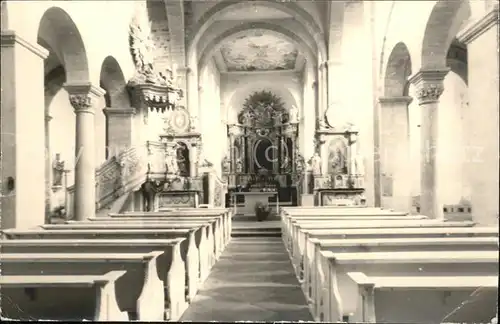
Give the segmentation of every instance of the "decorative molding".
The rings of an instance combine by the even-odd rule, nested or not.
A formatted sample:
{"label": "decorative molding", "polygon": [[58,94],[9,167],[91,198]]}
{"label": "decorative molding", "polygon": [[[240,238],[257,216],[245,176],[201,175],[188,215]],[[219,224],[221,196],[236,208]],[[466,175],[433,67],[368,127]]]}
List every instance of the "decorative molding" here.
{"label": "decorative molding", "polygon": [[443,82],[444,78],[450,70],[449,68],[440,68],[442,69],[425,70],[421,70],[411,77],[410,77],[408,81],[416,86],[417,90],[416,95],[419,101],[419,105],[421,105],[438,102],[439,98],[444,91],[444,87]]}
{"label": "decorative molding", "polygon": [[459,41],[465,44],[468,44],[472,42],[495,25],[498,25],[499,21],[499,5],[497,1],[483,16],[478,18],[474,20],[458,33],[457,38]]}
{"label": "decorative molding", "polygon": [[409,105],[413,100],[413,98],[409,96],[399,96],[395,97],[381,97],[378,99],[380,104],[382,105],[401,104]]}
{"label": "decorative molding", "polygon": [[136,109],[134,108],[129,107],[125,108],[109,107],[105,107],[103,110],[104,113],[108,116],[119,116],[128,117],[136,114]]}
{"label": "decorative molding", "polygon": [[17,35],[15,31],[9,30],[2,30],[1,33],[1,47],[13,47],[17,43],[38,56],[42,59],[46,59],[49,55],[49,51],[43,47],[37,44],[34,44]]}
{"label": "decorative molding", "polygon": [[99,87],[94,86],[90,83],[83,83],[79,84],[75,83],[70,84],[66,83],[63,85],[69,95],[69,100],[74,109],[76,113],[80,112],[84,112],[93,113],[93,106],[98,98],[104,95],[106,91]]}

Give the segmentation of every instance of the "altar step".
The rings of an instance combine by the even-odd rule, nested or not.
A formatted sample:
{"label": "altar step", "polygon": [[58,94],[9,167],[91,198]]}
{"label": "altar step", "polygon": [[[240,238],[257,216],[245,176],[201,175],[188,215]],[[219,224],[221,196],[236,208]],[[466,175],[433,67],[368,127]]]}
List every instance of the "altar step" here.
{"label": "altar step", "polygon": [[281,237],[281,229],[274,227],[252,227],[247,226],[243,227],[233,227],[231,236],[234,237]]}

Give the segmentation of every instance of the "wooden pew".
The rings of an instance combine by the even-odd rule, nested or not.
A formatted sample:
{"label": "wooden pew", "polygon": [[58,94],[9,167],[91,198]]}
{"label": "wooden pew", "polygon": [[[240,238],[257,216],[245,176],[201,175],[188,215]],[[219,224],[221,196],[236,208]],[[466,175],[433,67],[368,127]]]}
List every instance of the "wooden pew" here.
{"label": "wooden pew", "polygon": [[36,320],[51,319],[80,321],[84,319],[96,321],[129,321],[128,313],[119,310],[115,288],[117,280],[125,275],[126,271],[110,271],[102,275],[0,275],[0,286],[2,318],[14,320]]}
{"label": "wooden pew", "polygon": [[203,217],[218,216],[222,215],[224,220],[226,240],[229,241],[231,237],[232,223],[232,209],[224,208],[172,208],[172,209],[156,212],[126,212],[121,214],[117,214],[113,213],[108,214],[109,217],[137,217],[135,216],[144,217],[167,216],[195,217]]}
{"label": "wooden pew", "polygon": [[356,217],[396,217],[400,218],[403,217],[410,217],[407,219],[416,219],[406,213],[396,212],[389,210],[384,210],[377,208],[339,208],[333,208],[322,210],[311,210],[305,213],[302,210],[298,212],[284,211],[282,213],[281,219],[283,234],[284,232],[283,238],[288,245],[291,243],[289,233],[291,229],[291,222],[297,217],[303,218],[308,217],[316,218],[319,217],[324,217],[328,219],[332,219],[329,217],[343,217],[347,218]]}
{"label": "wooden pew", "polygon": [[[179,297],[171,295],[183,289],[178,285],[189,277],[185,272],[186,267],[181,255],[181,244],[186,241],[183,237],[178,239],[162,240],[146,240],[142,239],[126,240],[53,240],[49,239],[23,240],[3,240],[0,244],[2,253],[63,253],[69,250],[73,253],[107,253],[111,254],[128,253],[147,253],[161,250],[165,253],[159,257],[157,265],[160,279],[164,284],[164,288],[168,300],[174,300]],[[186,298],[188,302],[195,296],[197,289],[197,273],[191,275],[194,280],[187,280],[188,289]]]}
{"label": "wooden pew", "polygon": [[413,220],[424,220],[429,218],[422,215],[409,215],[403,216],[395,215],[382,214],[378,215],[363,216],[353,215],[345,215],[323,216],[287,216],[283,219],[282,224],[282,231],[284,239],[284,242],[289,242],[286,244],[287,248],[291,247],[291,234],[293,227],[292,225],[295,223],[302,223],[311,222],[316,223],[345,220]]}
{"label": "wooden pew", "polygon": [[201,222],[180,223],[161,220],[143,222],[138,220],[132,221],[121,221],[121,220],[106,222],[79,222],[68,224],[46,225],[42,225],[41,228],[49,230],[75,230],[108,229],[120,230],[141,229],[163,229],[167,230],[186,229],[195,229],[198,237],[202,237],[206,236],[207,248],[204,245],[200,247],[201,243],[201,238],[198,245],[199,255],[199,262],[204,262],[203,266],[208,267],[207,271],[213,266],[220,256],[222,252],[222,234],[215,224],[216,220],[214,217]]}
{"label": "wooden pew", "polygon": [[[70,240],[81,239],[122,239],[126,240],[137,239],[166,239],[187,238],[187,244],[183,242],[181,245],[181,254],[186,266],[186,273],[188,278],[188,282],[187,286],[193,286],[192,280],[196,280],[198,285],[202,283],[208,275],[210,268],[207,257],[209,249],[204,247],[211,245],[208,238],[208,230],[197,231],[194,229],[130,229],[117,230],[112,228],[104,228],[102,229],[83,230],[61,229],[54,229],[50,230],[38,229],[31,229],[25,230],[13,229],[3,230],[2,235],[4,239],[62,239]],[[195,233],[199,233],[201,250],[197,248]]]}
{"label": "wooden pew", "polygon": [[183,228],[188,227],[187,224],[192,224],[192,226],[198,226],[201,224],[215,222],[211,227],[212,232],[208,234],[215,239],[215,258],[218,260],[228,243],[225,233],[224,225],[222,222],[222,216],[212,217],[183,217],[181,218],[168,216],[144,217],[134,216],[136,217],[104,217],[88,219],[87,221],[66,221],[65,224],[77,224],[80,226],[84,226],[80,224],[91,225],[112,223],[115,224],[119,223],[136,224],[148,224],[161,222],[163,224],[172,224],[172,228]]}
{"label": "wooden pew", "polygon": [[318,303],[324,307],[319,317],[327,321],[342,321],[356,312],[358,306],[357,299],[346,298],[353,295],[353,291],[357,291],[357,287],[348,279],[347,272],[362,272],[369,276],[438,276],[475,275],[494,275],[498,273],[498,251],[457,251],[451,250],[449,251],[415,251],[352,253],[334,253],[330,251],[320,251],[320,277],[323,276],[326,284],[319,295],[321,299]]}
{"label": "wooden pew", "polygon": [[313,233],[317,230],[322,232],[329,229],[351,229],[374,228],[428,228],[439,227],[443,228],[456,227],[471,227],[475,224],[471,222],[444,222],[437,220],[380,220],[373,219],[369,220],[341,220],[331,221],[327,223],[323,223],[319,225],[310,223],[292,223],[292,242],[294,243],[292,246],[292,261],[297,270],[303,260],[306,243],[306,229],[310,236]]}
{"label": "wooden pew", "polygon": [[[122,253],[118,254],[100,253],[31,253],[8,253],[0,255],[0,261],[2,265],[2,275],[26,275],[30,276],[43,274],[48,275],[101,275],[114,270],[126,270],[125,274],[116,281],[116,288],[117,302],[120,309],[129,313],[132,320],[136,315],[138,320],[145,321],[161,321],[165,319],[165,298],[163,284],[158,275],[157,262],[160,255],[164,253],[163,251],[155,251],[148,253]],[[171,319],[176,320],[181,315],[176,312],[182,311],[181,307],[187,304],[178,296],[183,296],[180,291],[174,291],[175,300],[171,300],[170,311]]]}
{"label": "wooden pew", "polygon": [[330,251],[334,253],[394,252],[403,251],[473,251],[477,250],[486,251],[498,251],[498,239],[494,237],[460,237],[440,238],[428,237],[414,238],[383,238],[361,239],[321,239],[313,238],[308,240],[306,251],[304,258],[304,278],[303,283],[304,293],[306,297],[312,305],[313,313],[318,313],[317,305],[315,304],[318,299],[316,292],[325,284],[319,280],[320,273],[324,273],[325,269],[319,269],[320,251]]}
{"label": "wooden pew", "polygon": [[353,322],[379,323],[487,323],[497,314],[498,276],[468,276],[464,275],[454,276],[390,276],[384,277],[368,276],[360,272],[350,272],[347,277],[357,286],[356,294],[350,297],[356,300],[358,306],[355,312],[348,319]]}

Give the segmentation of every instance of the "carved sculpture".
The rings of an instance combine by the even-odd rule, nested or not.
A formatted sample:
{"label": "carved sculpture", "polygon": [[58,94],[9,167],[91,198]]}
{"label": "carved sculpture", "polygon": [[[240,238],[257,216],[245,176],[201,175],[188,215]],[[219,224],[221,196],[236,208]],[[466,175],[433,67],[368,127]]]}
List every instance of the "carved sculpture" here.
{"label": "carved sculpture", "polygon": [[62,161],[60,157],[60,153],[56,153],[55,159],[53,162],[53,167],[52,165],[53,171],[53,186],[62,186],[62,181],[64,172],[65,162],[66,161]]}
{"label": "carved sculpture", "polygon": [[231,162],[230,160],[227,156],[223,159],[222,164],[222,171],[225,173],[229,173],[231,168]]}
{"label": "carved sculpture", "polygon": [[167,147],[165,155],[165,162],[167,173],[168,174],[178,175],[179,171],[177,161],[177,155],[176,148],[174,147]]}
{"label": "carved sculpture", "polygon": [[310,162],[312,169],[313,174],[316,175],[321,175],[321,158],[318,153],[315,153],[311,159]]}
{"label": "carved sculpture", "polygon": [[242,173],[243,171],[243,164],[241,158],[238,158],[236,162],[236,173]]}
{"label": "carved sculpture", "polygon": [[354,174],[359,175],[364,175],[365,171],[364,163],[364,159],[362,155],[360,154],[356,154],[356,155],[354,158],[354,165],[355,167]]}
{"label": "carved sculpture", "polygon": [[299,113],[298,108],[294,105],[292,105],[292,106],[289,113],[289,119],[290,123],[298,123],[299,121]]}

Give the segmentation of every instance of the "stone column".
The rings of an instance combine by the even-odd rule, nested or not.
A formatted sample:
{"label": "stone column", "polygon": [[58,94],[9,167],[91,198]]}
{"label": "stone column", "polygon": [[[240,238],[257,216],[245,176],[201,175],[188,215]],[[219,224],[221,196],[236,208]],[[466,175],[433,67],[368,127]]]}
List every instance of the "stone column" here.
{"label": "stone column", "polygon": [[107,148],[108,154],[107,158],[114,155],[118,154],[134,145],[135,132],[134,121],[136,110],[129,107],[125,108],[107,107],[103,109],[107,119]]}
{"label": "stone column", "polygon": [[498,135],[499,129],[499,102],[497,94],[499,86],[498,18],[499,2],[491,3],[484,15],[470,22],[457,36],[460,41],[467,44],[468,56],[468,85],[469,107],[465,117],[467,122],[466,133],[467,145],[465,169],[471,188],[472,215],[475,222],[484,225],[498,224],[499,208],[499,157],[498,148],[500,144]]}
{"label": "stone column", "polygon": [[382,171],[382,200],[383,206],[397,210],[404,211],[411,211],[411,181],[409,177],[411,170],[409,167],[409,136],[408,113],[408,106],[413,99],[404,95],[403,97],[383,97],[379,99],[381,110],[381,151],[379,155]]}
{"label": "stone column", "polygon": [[0,168],[2,188],[1,193],[1,201],[2,212],[0,225],[1,229],[14,228],[25,229],[45,224],[45,195],[46,185],[45,146],[44,71],[44,60],[48,55],[48,51],[37,44],[28,42],[13,31],[7,30],[1,30],[1,87],[0,98],[1,116],[0,120],[2,156]]}
{"label": "stone column", "polygon": [[322,97],[323,97],[322,101],[321,112],[323,119],[325,119],[325,114],[328,109],[328,63],[325,61],[322,65],[323,67],[321,77],[321,85]]}
{"label": "stone column", "polygon": [[95,148],[95,128],[94,124],[95,110],[95,105],[98,98],[106,93],[100,88],[96,87],[89,83],[83,84],[65,84],[65,88],[69,95],[70,102],[74,109],[76,118],[75,169],[75,175],[74,214],[75,220],[84,220],[95,215],[96,209]]}
{"label": "stone column", "polygon": [[324,106],[325,106],[324,101],[324,93],[323,89],[324,87],[323,80],[324,68],[324,64],[319,64],[318,72],[317,87],[317,93],[316,91],[317,97],[317,111],[318,115],[317,118],[322,119],[324,119],[324,115],[325,111]]}
{"label": "stone column", "polygon": [[[45,190],[46,188],[45,195],[46,202],[45,209],[45,217],[46,215],[45,223],[50,225],[50,217],[52,206],[51,202],[52,190],[52,181],[53,183],[52,174],[53,171],[52,166],[52,159],[50,147],[50,122],[53,118],[47,114],[45,116],[45,181],[46,185]],[[63,188],[64,190],[67,188]]]}
{"label": "stone column", "polygon": [[438,132],[438,116],[439,98],[444,91],[443,80],[450,69],[445,68],[433,70],[421,70],[416,74],[410,78],[409,82],[413,83],[417,89],[417,96],[421,111],[421,183],[420,206],[420,213],[431,218],[444,219],[443,208],[439,195],[439,191],[437,154],[438,152],[437,142]]}

